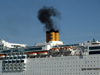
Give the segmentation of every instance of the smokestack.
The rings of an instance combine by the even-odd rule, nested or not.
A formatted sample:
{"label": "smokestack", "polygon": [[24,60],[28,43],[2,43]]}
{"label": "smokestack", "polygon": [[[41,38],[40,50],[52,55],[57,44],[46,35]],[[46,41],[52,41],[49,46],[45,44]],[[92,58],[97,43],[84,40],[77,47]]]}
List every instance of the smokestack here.
{"label": "smokestack", "polygon": [[51,30],[50,31],[50,41],[55,41],[55,30],[53,29]]}
{"label": "smokestack", "polygon": [[46,42],[48,43],[50,41],[59,41],[59,31],[57,29],[56,31],[52,29],[53,30],[47,31],[46,32]]}
{"label": "smokestack", "polygon": [[[53,19],[50,17],[55,17],[59,19],[60,19],[60,12],[56,9],[51,6],[52,7],[48,7],[44,6],[38,11],[38,19],[39,19],[41,23],[43,23],[46,30],[46,42],[48,43],[50,41],[59,41],[59,32],[57,28],[59,27],[55,26]],[[55,31],[56,30],[58,31]]]}
{"label": "smokestack", "polygon": [[46,31],[46,42],[48,43],[50,40],[50,32],[48,31]]}
{"label": "smokestack", "polygon": [[59,41],[59,31],[57,29],[55,32],[55,41]]}

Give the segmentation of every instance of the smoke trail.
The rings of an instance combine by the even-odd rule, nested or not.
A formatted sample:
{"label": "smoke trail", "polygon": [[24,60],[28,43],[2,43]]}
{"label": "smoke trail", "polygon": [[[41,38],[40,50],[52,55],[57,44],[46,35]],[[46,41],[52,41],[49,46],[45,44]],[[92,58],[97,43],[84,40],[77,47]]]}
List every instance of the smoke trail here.
{"label": "smoke trail", "polygon": [[38,18],[40,21],[42,23],[46,26],[43,26],[47,29],[45,30],[50,30],[55,29],[53,30],[57,29],[55,27],[57,26],[54,26],[53,19],[51,17],[61,18],[60,17],[60,12],[56,9],[51,6],[52,7],[49,7],[43,6],[42,9],[41,8],[38,12]]}

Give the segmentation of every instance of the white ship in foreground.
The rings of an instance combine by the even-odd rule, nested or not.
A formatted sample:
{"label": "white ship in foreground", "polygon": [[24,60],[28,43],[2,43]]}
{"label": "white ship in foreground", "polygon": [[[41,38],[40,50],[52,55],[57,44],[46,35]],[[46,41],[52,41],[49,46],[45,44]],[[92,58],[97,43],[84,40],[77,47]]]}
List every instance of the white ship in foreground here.
{"label": "white ship in foreground", "polygon": [[27,47],[27,45],[23,44],[19,44],[9,43],[4,40],[1,40],[0,49],[0,75],[100,75],[100,42],[93,40],[92,42],[90,41],[86,41],[85,43],[81,44],[73,44],[67,45],[65,44],[61,41],[59,41],[59,32],[57,31],[48,31],[50,32],[46,32],[46,43],[36,43],[35,46],[31,47]]}

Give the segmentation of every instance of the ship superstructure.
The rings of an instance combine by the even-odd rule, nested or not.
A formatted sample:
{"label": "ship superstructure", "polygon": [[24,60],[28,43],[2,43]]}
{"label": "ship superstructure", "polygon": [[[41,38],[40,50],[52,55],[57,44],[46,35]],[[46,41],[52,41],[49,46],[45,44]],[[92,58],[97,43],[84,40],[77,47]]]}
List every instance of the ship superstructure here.
{"label": "ship superstructure", "polygon": [[86,41],[83,43],[75,44],[71,44],[67,45],[65,44],[61,41],[59,41],[59,31],[56,31],[52,30],[48,32],[46,32],[46,42],[44,43],[36,43],[35,46],[32,46],[30,47],[25,44],[17,44],[6,42],[5,40],[1,40],[0,49],[0,75],[100,75],[100,55],[100,42],[98,41],[92,40],[94,41]]}

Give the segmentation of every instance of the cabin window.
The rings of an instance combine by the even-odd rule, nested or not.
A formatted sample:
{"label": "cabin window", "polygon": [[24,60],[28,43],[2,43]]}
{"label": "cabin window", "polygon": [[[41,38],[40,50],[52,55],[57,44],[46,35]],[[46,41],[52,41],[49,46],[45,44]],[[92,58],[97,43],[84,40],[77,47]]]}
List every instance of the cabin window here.
{"label": "cabin window", "polygon": [[18,63],[21,61],[17,60],[17,64]]}
{"label": "cabin window", "polygon": [[24,62],[24,60],[21,60],[21,62]]}
{"label": "cabin window", "polygon": [[11,63],[11,61],[8,61],[8,63]]}
{"label": "cabin window", "polygon": [[3,48],[0,48],[0,50],[3,50]]}
{"label": "cabin window", "polygon": [[89,51],[89,55],[96,54],[100,54],[100,51]]}
{"label": "cabin window", "polygon": [[6,59],[9,59],[9,57],[6,57]]}
{"label": "cabin window", "polygon": [[3,47],[3,45],[0,45],[0,47]]}
{"label": "cabin window", "polygon": [[22,58],[25,58],[25,56],[22,56]]}
{"label": "cabin window", "polygon": [[4,62],[7,63],[7,61]]}
{"label": "cabin window", "polygon": [[13,50],[13,52],[18,52],[18,50]]}
{"label": "cabin window", "polygon": [[20,55],[19,57],[18,55],[18,59],[21,59]]}
{"label": "cabin window", "polygon": [[17,61],[12,61],[14,63]]}
{"label": "cabin window", "polygon": [[89,51],[90,50],[100,49],[100,46],[97,46],[93,47],[89,47]]}
{"label": "cabin window", "polygon": [[14,57],[14,59],[17,59],[17,57]]}
{"label": "cabin window", "polygon": [[10,59],[13,59],[13,57],[10,57]]}

